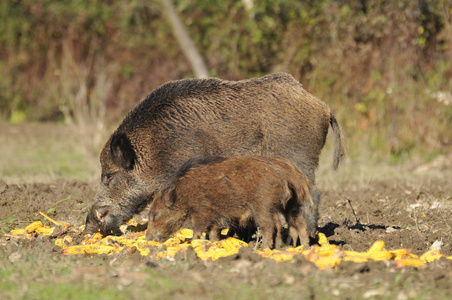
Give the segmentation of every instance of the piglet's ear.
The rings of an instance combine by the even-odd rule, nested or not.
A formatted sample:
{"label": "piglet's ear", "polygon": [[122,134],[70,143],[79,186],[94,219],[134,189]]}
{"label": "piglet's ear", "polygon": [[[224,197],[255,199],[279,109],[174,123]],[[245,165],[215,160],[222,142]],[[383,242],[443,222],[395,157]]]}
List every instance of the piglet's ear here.
{"label": "piglet's ear", "polygon": [[122,166],[125,170],[129,170],[133,169],[136,159],[136,154],[133,148],[129,139],[125,133],[121,132],[115,132],[111,140],[110,147],[110,151],[113,161],[118,164]]}
{"label": "piglet's ear", "polygon": [[163,190],[163,195],[162,199],[164,203],[168,208],[172,208],[176,201],[176,191],[175,187],[171,185]]}

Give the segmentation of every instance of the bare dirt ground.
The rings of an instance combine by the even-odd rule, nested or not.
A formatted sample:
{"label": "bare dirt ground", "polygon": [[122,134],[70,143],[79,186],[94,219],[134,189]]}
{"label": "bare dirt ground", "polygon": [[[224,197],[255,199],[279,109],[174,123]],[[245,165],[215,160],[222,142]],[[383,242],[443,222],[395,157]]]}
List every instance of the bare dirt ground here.
{"label": "bare dirt ground", "polygon": [[[318,270],[313,264],[301,258],[281,263],[260,257],[245,249],[237,255],[212,262],[203,262],[194,255],[176,258],[172,260],[153,261],[136,254],[117,254],[109,256],[78,256],[68,257],[61,254],[50,237],[41,237],[30,240],[18,240],[2,237],[0,241],[1,271],[0,294],[8,298],[40,298],[42,294],[30,295],[35,286],[28,281],[52,282],[52,286],[60,284],[79,284],[82,290],[92,285],[120,292],[126,290],[131,298],[139,298],[143,291],[151,292],[154,299],[163,296],[175,298],[243,298],[281,298],[298,299],[303,298],[396,299],[446,299],[452,295],[452,260],[441,259],[420,268],[408,267],[398,269],[392,262],[341,263],[337,269]],[[394,169],[384,176],[367,174],[364,170],[360,175],[350,175],[354,166],[346,165],[337,174],[330,170],[319,172],[318,184],[322,194],[319,228],[331,242],[346,250],[367,251],[376,240],[383,240],[387,250],[405,248],[418,255],[425,253],[436,242],[442,254],[452,257],[452,184],[450,162],[446,160],[438,166],[434,164]],[[45,212],[54,219],[81,226],[94,196],[97,183],[91,179],[87,181],[60,178],[48,183],[8,183],[0,179],[0,217],[1,235],[15,228],[23,228],[37,219],[49,223],[38,212]],[[21,265],[25,268],[48,270],[43,274],[32,270],[28,273],[19,271]],[[13,282],[16,287],[8,290],[8,282]],[[63,298],[75,298],[76,292]],[[123,298],[118,293],[111,298]]]}

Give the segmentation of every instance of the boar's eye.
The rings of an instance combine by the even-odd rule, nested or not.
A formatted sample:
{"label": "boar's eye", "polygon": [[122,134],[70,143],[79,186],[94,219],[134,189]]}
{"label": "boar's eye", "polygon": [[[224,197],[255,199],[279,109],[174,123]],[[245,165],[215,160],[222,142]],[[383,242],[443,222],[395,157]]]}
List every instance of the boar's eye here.
{"label": "boar's eye", "polygon": [[110,184],[114,177],[114,173],[107,173],[109,174],[104,175],[104,184],[108,185]]}

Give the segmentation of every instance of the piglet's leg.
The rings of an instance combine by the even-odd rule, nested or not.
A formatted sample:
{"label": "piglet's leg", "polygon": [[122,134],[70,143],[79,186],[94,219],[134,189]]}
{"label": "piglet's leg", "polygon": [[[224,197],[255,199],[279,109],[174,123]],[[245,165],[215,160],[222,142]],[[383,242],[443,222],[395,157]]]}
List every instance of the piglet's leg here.
{"label": "piglet's leg", "polygon": [[218,228],[220,227],[214,225],[214,226],[211,227],[209,231],[209,239],[213,242],[218,241],[220,240],[221,232],[221,228]]}
{"label": "piglet's leg", "polygon": [[284,217],[282,213],[278,212],[278,213],[273,214],[274,230],[274,247],[277,248],[281,248],[282,237],[281,233],[282,227],[282,221],[281,221]]}
{"label": "piglet's leg", "polygon": [[297,218],[292,219],[292,221],[289,225],[290,234],[293,239],[294,246],[296,246],[297,238],[297,236],[300,240],[300,245],[307,247],[309,246],[309,236],[307,230],[307,225],[304,219],[300,214]]}
{"label": "piglet's leg", "polygon": [[268,248],[272,248],[273,244],[273,240],[275,224],[274,223],[273,214],[269,212],[264,212],[266,213],[261,213],[257,219],[256,217],[256,225],[261,228],[262,234],[262,247],[263,249]]}

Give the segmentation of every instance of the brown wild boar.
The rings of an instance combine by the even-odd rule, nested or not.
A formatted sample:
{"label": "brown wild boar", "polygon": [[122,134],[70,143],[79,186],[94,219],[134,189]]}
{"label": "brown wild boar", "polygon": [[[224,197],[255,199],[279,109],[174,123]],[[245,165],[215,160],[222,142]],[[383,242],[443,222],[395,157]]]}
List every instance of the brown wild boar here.
{"label": "brown wild boar", "polygon": [[271,248],[275,239],[274,247],[279,247],[281,242],[281,230],[282,226],[281,217],[285,217],[294,241],[299,237],[302,244],[308,245],[308,234],[315,230],[314,224],[307,224],[304,217],[307,213],[315,213],[315,208],[311,196],[311,184],[305,175],[290,161],[282,158],[245,156],[224,158],[220,157],[210,157],[202,159],[190,159],[177,171],[162,190],[158,192],[151,206],[147,235],[147,239],[159,241],[163,241],[167,239],[178,230],[185,226],[193,229],[194,237],[198,237],[203,232],[208,233],[211,240],[219,240],[221,229],[228,227],[232,229],[245,228],[252,222],[262,230],[262,243],[263,248]]}
{"label": "brown wild boar", "polygon": [[[228,81],[214,78],[204,79],[189,79],[170,82],[159,87],[150,94],[136,107],[127,114],[123,121],[110,137],[101,151],[100,160],[102,170],[101,181],[95,198],[95,202],[88,212],[84,233],[93,233],[99,230],[103,235],[120,234],[119,226],[141,211],[152,201],[154,194],[179,166],[190,158],[213,156],[280,156],[291,160],[297,165],[313,184],[315,184],[315,171],[318,165],[320,153],[325,143],[329,127],[331,125],[335,138],[334,169],[338,166],[344,151],[340,128],[332,112],[326,104],[303,89],[302,85],[289,74],[277,73],[258,78],[239,81]],[[320,200],[320,194],[314,189],[312,196],[316,209]]]}

